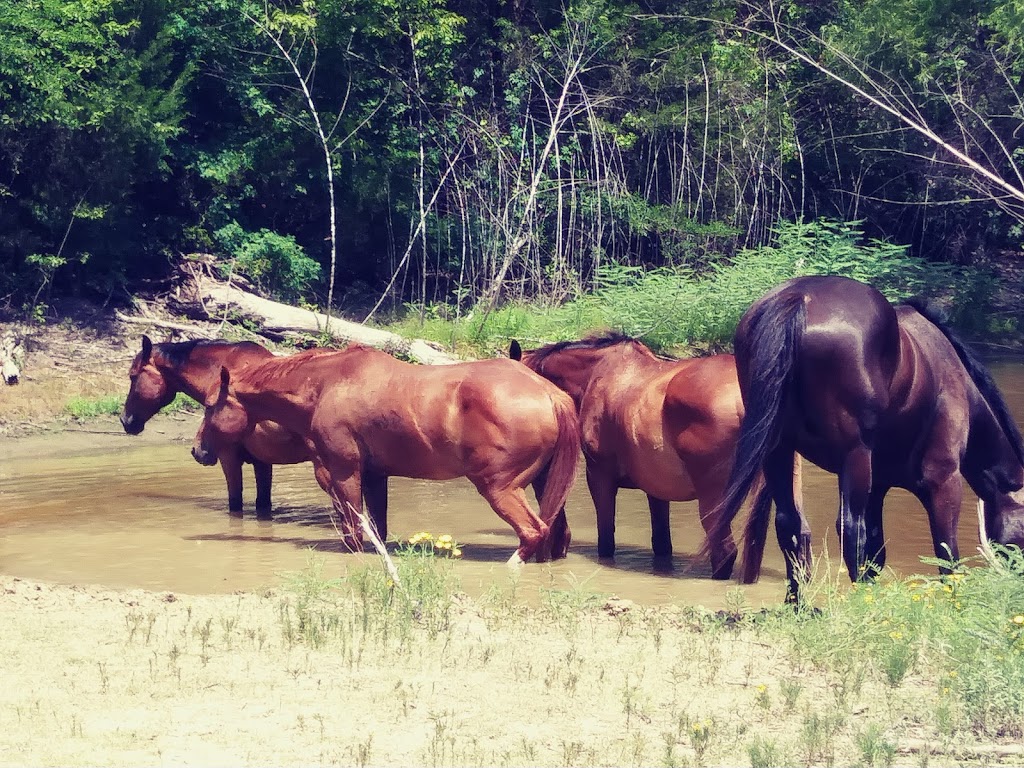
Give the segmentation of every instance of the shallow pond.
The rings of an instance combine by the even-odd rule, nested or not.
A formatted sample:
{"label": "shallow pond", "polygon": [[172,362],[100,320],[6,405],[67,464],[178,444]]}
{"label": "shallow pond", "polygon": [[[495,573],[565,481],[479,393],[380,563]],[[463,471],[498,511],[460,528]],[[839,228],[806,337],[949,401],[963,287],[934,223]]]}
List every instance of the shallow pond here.
{"label": "shallow pond", "polygon": [[[188,451],[198,416],[157,417],[140,437],[124,436],[117,424],[87,426],[83,429],[0,442],[0,570],[16,576],[54,581],[189,592],[229,592],[279,586],[284,575],[305,568],[314,549],[325,559],[325,575],[339,574],[353,562],[372,562],[373,555],[342,555],[327,509],[326,497],[314,481],[310,464],[275,468],[273,521],[257,521],[252,513],[253,485],[251,470],[246,469],[246,511],[242,518],[228,516],[222,472],[196,464]],[[707,566],[692,559],[703,541],[695,502],[673,504],[672,523],[675,554],[670,568],[656,567],[650,552],[650,522],[645,496],[637,491],[620,490],[617,519],[617,553],[613,562],[597,559],[594,513],[582,473],[567,506],[573,537],[569,558],[553,564],[528,564],[518,572],[518,587],[524,595],[537,594],[541,588],[571,589],[575,587],[649,604],[680,602],[722,608],[734,583],[709,580]],[[473,596],[510,583],[505,561],[517,546],[517,538],[465,480],[433,482],[391,478],[389,525],[394,536],[406,537],[420,530],[450,534],[462,544],[464,557],[456,566],[464,590]],[[898,573],[931,572],[919,559],[932,554],[926,516],[918,502],[906,492],[892,491],[887,500],[885,518],[890,567]],[[804,494],[817,553],[827,551],[833,573],[840,567],[838,539],[834,530],[837,495],[835,478],[805,463]],[[772,536],[769,540],[761,582],[744,588],[749,603],[776,603],[784,595],[782,559]],[[1024,364],[1003,361],[990,366],[1019,423],[1024,423]],[[960,539],[962,555],[973,554],[977,543],[976,498],[967,489],[961,514]]]}

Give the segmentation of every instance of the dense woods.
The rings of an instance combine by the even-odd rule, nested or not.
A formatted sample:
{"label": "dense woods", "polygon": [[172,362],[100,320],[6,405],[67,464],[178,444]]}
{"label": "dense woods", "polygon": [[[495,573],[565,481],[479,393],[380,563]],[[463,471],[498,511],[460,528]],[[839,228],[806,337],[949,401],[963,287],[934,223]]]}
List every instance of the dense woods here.
{"label": "dense woods", "polygon": [[189,253],[213,253],[225,274],[242,273],[274,297],[378,315],[406,306],[488,307],[518,297],[556,304],[594,289],[609,269],[683,267],[699,275],[742,252],[776,244],[780,224],[832,219],[935,264],[986,264],[1018,249],[1024,217],[1022,10],[1009,0],[887,0],[769,3],[590,0],[568,3],[521,0],[0,0],[0,305],[12,312],[41,313],[56,293],[119,301],[166,278]]}

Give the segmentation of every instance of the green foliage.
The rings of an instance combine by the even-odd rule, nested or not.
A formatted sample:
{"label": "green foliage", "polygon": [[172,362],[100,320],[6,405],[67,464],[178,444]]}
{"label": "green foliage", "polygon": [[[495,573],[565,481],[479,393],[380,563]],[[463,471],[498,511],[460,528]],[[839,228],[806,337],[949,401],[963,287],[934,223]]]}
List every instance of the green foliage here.
{"label": "green foliage", "polygon": [[[797,657],[833,675],[836,703],[843,704],[860,689],[869,674],[891,688],[900,688],[910,676],[922,678],[935,688],[941,711],[951,718],[945,728],[1020,739],[1024,720],[1024,703],[1017,693],[1024,681],[1024,558],[1019,549],[997,547],[998,559],[983,567],[966,567],[947,577],[917,577],[844,587],[841,574],[834,583],[825,579],[814,582],[812,601],[820,607],[820,613],[778,613],[778,622],[769,630],[788,635],[790,646]],[[890,759],[882,732],[863,733],[866,764],[885,764]]]}
{"label": "green foliage", "polygon": [[296,299],[308,288],[310,283],[319,277],[320,267],[316,262],[308,257],[292,236],[283,236],[265,229],[254,232],[247,232],[235,221],[214,232],[214,237],[228,255],[228,259],[221,262],[221,269],[226,275],[238,270],[263,289],[287,299]]}
{"label": "green foliage", "polygon": [[402,332],[438,340],[455,347],[462,343],[487,354],[501,354],[510,339],[554,341],[577,338],[595,330],[614,329],[639,338],[654,349],[667,351],[677,347],[722,349],[730,347],[737,323],[750,304],[775,285],[796,276],[814,274],[840,274],[873,284],[894,302],[916,295],[937,298],[949,306],[953,321],[968,326],[967,319],[984,317],[983,296],[991,279],[975,270],[931,263],[908,255],[906,247],[875,241],[863,243],[858,224],[821,220],[809,223],[779,223],[774,245],[741,251],[734,258],[721,261],[702,274],[684,266],[656,269],[610,264],[599,271],[594,292],[557,307],[511,303],[490,313],[475,311],[461,319],[445,319],[445,313],[435,308],[426,324],[411,317],[394,327]]}
{"label": "green foliage", "polygon": [[113,395],[96,398],[73,397],[66,404],[64,410],[72,417],[79,420],[89,419],[105,415],[115,415],[123,408],[124,400],[122,396]]}

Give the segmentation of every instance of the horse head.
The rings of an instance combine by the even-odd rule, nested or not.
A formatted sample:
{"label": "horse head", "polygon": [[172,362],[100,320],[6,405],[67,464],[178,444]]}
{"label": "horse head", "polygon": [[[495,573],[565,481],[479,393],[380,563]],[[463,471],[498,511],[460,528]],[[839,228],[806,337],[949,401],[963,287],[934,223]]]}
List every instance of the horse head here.
{"label": "horse head", "polygon": [[222,446],[239,443],[251,433],[255,425],[248,412],[235,395],[230,390],[230,374],[226,367],[222,367],[218,384],[211,390],[205,401],[205,416],[194,439],[192,454],[196,461],[207,466],[215,464]]}
{"label": "horse head", "polygon": [[141,434],[147,421],[161,409],[172,402],[176,393],[169,385],[159,367],[154,363],[153,345],[148,336],[142,335],[142,350],[134,358],[129,374],[131,384],[120,419],[125,432],[132,435]]}

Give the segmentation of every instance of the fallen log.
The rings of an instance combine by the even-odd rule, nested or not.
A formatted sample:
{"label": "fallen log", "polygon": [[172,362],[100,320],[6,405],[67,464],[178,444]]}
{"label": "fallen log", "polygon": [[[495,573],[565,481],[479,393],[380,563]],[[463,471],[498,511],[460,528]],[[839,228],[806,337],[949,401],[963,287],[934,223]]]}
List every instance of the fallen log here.
{"label": "fallen log", "polygon": [[159,328],[176,331],[192,335],[209,336],[194,326],[142,316],[137,317],[126,315],[120,311],[116,311],[115,315],[119,321],[129,324]]}
{"label": "fallen log", "polygon": [[174,302],[179,310],[208,321],[220,321],[228,317],[243,319],[255,322],[264,332],[283,335],[302,333],[318,336],[325,335],[336,341],[355,342],[380,349],[425,364],[448,364],[460,361],[426,341],[419,339],[409,339],[390,332],[335,317],[328,318],[325,314],[269,300],[231,284],[215,279],[201,270],[193,270],[190,284],[177,292]]}

